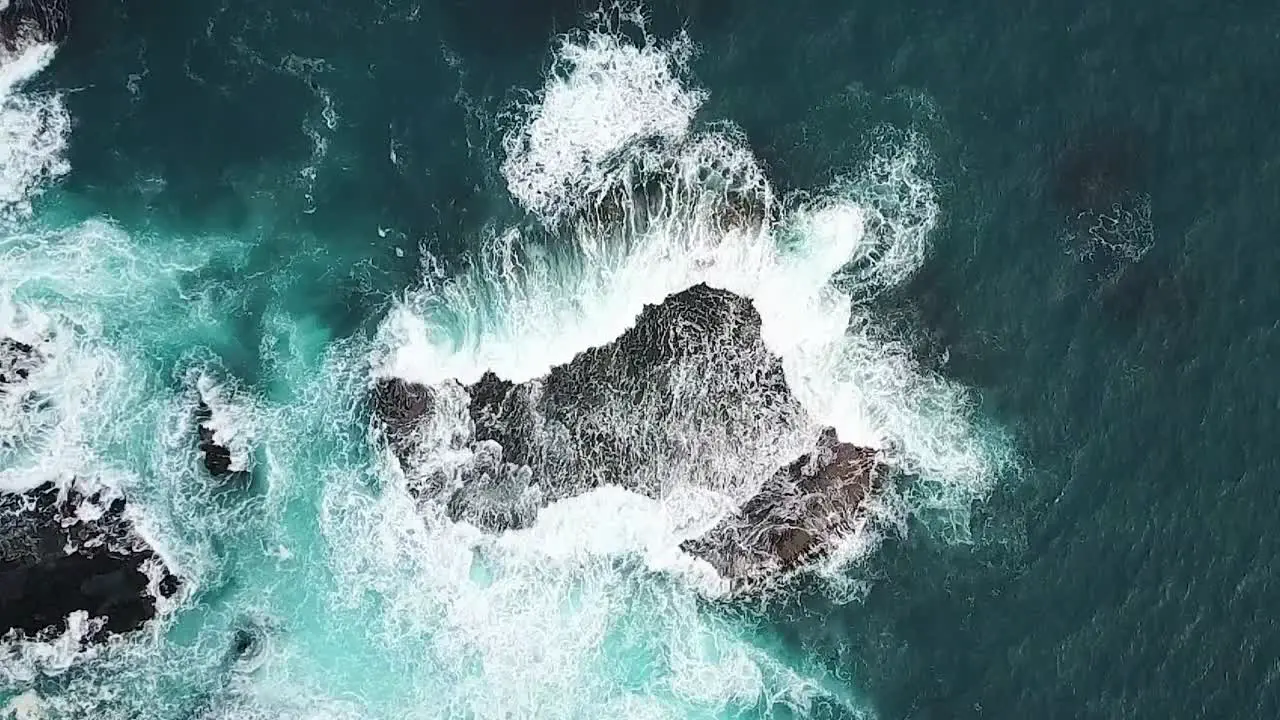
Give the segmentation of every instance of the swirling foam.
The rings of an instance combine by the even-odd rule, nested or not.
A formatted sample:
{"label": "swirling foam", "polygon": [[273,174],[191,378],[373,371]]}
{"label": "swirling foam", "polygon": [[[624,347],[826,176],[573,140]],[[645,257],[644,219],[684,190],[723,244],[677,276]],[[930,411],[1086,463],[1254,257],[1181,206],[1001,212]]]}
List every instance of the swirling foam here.
{"label": "swirling foam", "polygon": [[0,48],[0,219],[23,217],[30,213],[32,200],[49,184],[71,170],[65,154],[71,124],[70,117],[61,95],[55,92],[37,92],[26,87],[52,61],[56,48],[52,44],[38,43],[23,46],[11,53]]}
{"label": "swirling foam", "polygon": [[584,41],[562,38],[541,96],[520,109],[526,120],[503,139],[507,158],[502,169],[512,195],[531,211],[551,220],[562,218],[575,196],[611,182],[605,161],[620,148],[637,139],[675,139],[685,136],[706,93],[688,89],[680,82],[691,47],[686,37],[663,47],[653,43],[640,48],[608,33],[589,33]]}

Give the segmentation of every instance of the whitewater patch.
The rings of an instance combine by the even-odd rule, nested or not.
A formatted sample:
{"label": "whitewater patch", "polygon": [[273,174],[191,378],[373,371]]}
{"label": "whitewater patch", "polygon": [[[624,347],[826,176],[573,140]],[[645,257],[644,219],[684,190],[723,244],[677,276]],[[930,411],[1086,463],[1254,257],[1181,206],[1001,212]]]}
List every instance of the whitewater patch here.
{"label": "whitewater patch", "polygon": [[[619,34],[598,30],[562,38],[543,89],[510,119],[503,170],[511,194],[535,219],[532,225],[491,231],[469,270],[451,278],[432,271],[390,310],[377,336],[372,373],[432,386],[475,383],[486,370],[514,383],[536,378],[588,348],[609,343],[634,323],[642,308],[701,282],[749,298],[761,315],[764,344],[781,358],[788,383],[810,417],[809,426],[830,425],[848,442],[881,450],[904,483],[871,503],[865,519],[816,573],[828,579],[832,594],[847,600],[866,588],[847,572],[915,513],[944,512],[965,528],[970,505],[985,494],[999,469],[999,454],[985,435],[966,389],[925,370],[870,315],[864,300],[909,278],[924,260],[939,212],[922,139],[889,131],[863,168],[828,188],[779,200],[740,132],[727,126],[700,128],[693,121],[706,91],[688,86],[686,43],[633,45]],[[389,644],[413,635],[432,648],[429,668],[448,679],[429,686],[464,715],[566,717],[624,712],[653,717],[757,711],[784,706],[804,716],[815,698],[838,698],[855,715],[862,711],[819,677],[798,672],[763,650],[750,634],[701,608],[699,598],[723,592],[723,582],[708,565],[679,550],[679,541],[715,523],[762,478],[742,478],[729,490],[673,481],[669,493],[653,499],[607,485],[544,507],[531,527],[492,535],[449,520],[441,506],[414,500],[405,476],[384,447],[381,496],[332,490],[326,497],[335,564],[349,581],[375,577]],[[433,432],[442,447],[467,430],[444,401]],[[729,443],[695,461],[777,450]],[[756,408],[738,408],[745,421]]]}
{"label": "whitewater patch", "polygon": [[[333,549],[331,559],[354,607],[379,619],[373,642],[398,658],[415,658],[398,666],[411,699],[397,706],[410,706],[431,717],[661,717],[712,716],[787,706],[802,712],[822,690],[811,680],[788,668],[786,662],[755,646],[749,633],[699,611],[700,596],[685,583],[673,585],[643,571],[628,557],[664,529],[651,523],[661,517],[644,507],[648,500],[616,489],[604,489],[565,501],[531,531],[495,538],[418,507],[403,490],[391,487],[375,498],[345,482],[337,482],[326,492],[324,525]],[[376,589],[377,604],[368,605],[359,590]]]}
{"label": "whitewater patch", "polygon": [[[705,598],[722,590],[719,576],[678,549],[680,540],[713,525],[734,505],[727,492],[684,483],[653,499],[607,485],[550,505],[528,529],[490,536],[412,497],[403,474],[366,424],[367,371],[423,382],[476,379],[489,368],[512,380],[531,378],[626,329],[643,306],[702,281],[751,298],[763,318],[762,332],[814,424],[834,425],[845,438],[882,449],[927,492],[886,496],[825,572],[837,580],[904,516],[929,506],[964,511],[992,480],[993,464],[964,389],[922,371],[867,313],[859,300],[910,275],[923,260],[937,213],[922,146],[911,140],[887,144],[862,173],[803,198],[777,198],[741,134],[730,128],[697,128],[694,117],[706,92],[689,85],[686,41],[638,46],[604,31],[562,40],[546,89],[514,117],[505,171],[512,193],[537,223],[493,232],[471,271],[453,278],[430,275],[391,310],[372,347],[330,337],[322,320],[287,313],[281,298],[262,316],[258,352],[266,368],[261,398],[227,380],[212,351],[192,351],[244,308],[229,289],[184,280],[217,253],[241,253],[234,239],[169,239],[146,251],[116,227],[102,222],[8,237],[0,246],[0,331],[36,348],[45,362],[25,380],[31,393],[51,398],[45,411],[9,428],[22,450],[2,459],[0,481],[16,488],[38,477],[90,476],[139,500],[141,532],[184,572],[197,599],[143,637],[105,648],[84,673],[66,673],[63,688],[0,684],[9,713],[46,717],[347,718],[406,717],[649,717],[807,715],[824,702],[861,716],[858,701],[822,671],[772,648],[757,627],[709,610]],[[266,481],[262,495],[220,504],[194,463],[192,418],[202,386],[221,438],[245,448],[242,460]],[[251,664],[231,658],[244,618],[262,618],[267,630]]]}
{"label": "whitewater patch", "polygon": [[65,156],[72,121],[62,95],[53,91],[36,91],[28,87],[31,81],[49,65],[56,51],[55,45],[48,43],[28,43],[11,52],[0,46],[0,220],[27,217],[31,210],[31,201],[50,184],[70,171],[70,166]]}
{"label": "whitewater patch", "polygon": [[[207,412],[207,417],[196,430],[197,435],[202,428],[208,430],[213,444],[227,451],[227,471],[234,473],[244,473],[252,470],[254,441],[259,433],[257,422],[261,412],[254,404],[251,398],[227,381],[220,382],[210,373],[194,369],[192,383],[203,407]],[[198,419],[201,410],[199,406],[189,415]]]}
{"label": "whitewater patch", "polygon": [[83,483],[111,483],[111,475],[98,472],[99,462],[88,449],[96,444],[94,440],[104,430],[92,418],[93,413],[125,399],[116,393],[130,385],[124,363],[109,350],[84,342],[97,332],[81,318],[15,300],[8,294],[0,295],[0,335],[22,341],[31,346],[41,359],[21,386],[0,396],[0,456],[6,461],[0,471],[0,491],[21,492],[51,481],[65,488],[76,477]]}

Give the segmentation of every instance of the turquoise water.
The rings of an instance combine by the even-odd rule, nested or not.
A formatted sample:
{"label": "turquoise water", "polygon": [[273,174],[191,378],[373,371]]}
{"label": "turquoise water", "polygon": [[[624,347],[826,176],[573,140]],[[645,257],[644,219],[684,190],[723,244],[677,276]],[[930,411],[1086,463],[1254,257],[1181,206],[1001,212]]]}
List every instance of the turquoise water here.
{"label": "turquoise water", "polygon": [[[822,717],[1267,717],[1276,714],[1272,512],[1276,295],[1267,211],[1276,197],[1274,117],[1277,13],[1243,4],[1157,13],[1109,7],[837,7],[708,2],[653,4],[643,25],[611,13],[593,20],[575,3],[373,3],[361,8],[233,1],[148,7],[103,3],[78,8],[72,37],[50,57],[9,58],[2,67],[27,81],[4,94],[0,333],[40,341],[54,362],[39,378],[56,402],[41,426],[17,427],[27,449],[1,457],[5,485],[88,477],[125,489],[147,534],[188,581],[184,593],[148,630],[69,664],[66,649],[25,647],[0,670],[0,703],[13,718]],[[671,526],[702,508],[694,491],[656,502],[610,489],[555,506],[533,529],[494,540],[416,504],[371,432],[365,396],[374,377],[473,379],[487,367],[519,380],[619,334],[643,305],[703,280],[752,297],[801,401],[844,437],[891,449],[904,477],[837,557],[759,607],[718,604],[676,551]],[[652,227],[622,231],[572,204],[619,179],[618,158],[693,173]],[[221,388],[220,411],[253,469],[248,487],[219,488],[200,472],[192,423],[199,377]],[[721,181],[778,209],[766,233],[723,236],[704,223],[716,198],[697,191]],[[1125,212],[1149,213],[1150,223],[1088,236],[1111,208],[1072,205],[1072,171],[1119,188]],[[770,457],[787,449],[726,447],[723,458]],[[237,629],[259,638],[248,659],[232,657]]]}

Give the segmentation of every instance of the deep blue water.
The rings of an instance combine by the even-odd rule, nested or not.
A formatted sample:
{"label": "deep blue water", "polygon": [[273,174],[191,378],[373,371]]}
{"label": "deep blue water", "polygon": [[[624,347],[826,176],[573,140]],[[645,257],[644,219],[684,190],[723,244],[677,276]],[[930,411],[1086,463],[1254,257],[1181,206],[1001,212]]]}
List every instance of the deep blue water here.
{"label": "deep blue water", "polygon": [[[779,189],[820,188],[857,164],[883,125],[921,133],[930,147],[943,218],[925,265],[907,285],[876,300],[878,314],[916,339],[921,362],[976,391],[980,415],[1007,429],[1020,460],[974,510],[968,543],[945,542],[915,522],[865,562],[873,587],[862,600],[838,606],[818,590],[758,618],[789,652],[821,667],[881,718],[1253,718],[1280,716],[1279,546],[1272,533],[1280,492],[1280,379],[1280,265],[1275,218],[1280,202],[1280,137],[1273,132],[1280,100],[1280,8],[1261,2],[1092,3],[735,3],[710,1],[652,5],[651,32],[667,38],[683,27],[700,49],[690,72],[710,93],[699,120],[737,122]],[[163,4],[85,2],[77,9],[73,34],[37,83],[62,90],[75,123],[67,156],[73,170],[38,203],[38,212],[74,217],[110,216],[139,243],[236,238],[245,248],[214,259],[180,283],[231,288],[228,316],[199,339],[229,371],[267,395],[277,378],[264,354],[278,316],[303,319],[319,338],[368,337],[395,296],[418,283],[424,250],[456,272],[484,229],[519,219],[500,174],[503,112],[541,85],[554,34],[584,25],[579,3],[496,0],[352,3],[222,1]],[[1150,201],[1151,248],[1138,260],[1113,266],[1073,256],[1062,235],[1075,226],[1089,178]],[[848,710],[819,702],[812,714],[838,716]]]}

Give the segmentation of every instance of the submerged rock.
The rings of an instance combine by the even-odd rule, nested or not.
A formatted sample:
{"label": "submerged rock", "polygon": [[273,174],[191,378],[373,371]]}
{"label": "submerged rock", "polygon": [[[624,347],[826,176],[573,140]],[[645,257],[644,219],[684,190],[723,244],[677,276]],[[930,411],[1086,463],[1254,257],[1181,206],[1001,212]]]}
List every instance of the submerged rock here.
{"label": "submerged rock", "polygon": [[9,0],[0,3],[0,42],[6,49],[13,50],[24,42],[42,42],[57,43],[65,39],[70,27],[69,0]]}
{"label": "submerged rock", "polygon": [[[448,383],[434,388],[393,378],[380,380],[373,389],[372,406],[389,446],[409,475],[423,462],[431,466],[425,477],[410,480],[410,490],[441,502],[450,516],[493,532],[528,526],[544,505],[609,483],[654,498],[663,496],[675,479],[727,494],[741,504],[741,510],[683,548],[714,566],[734,587],[747,588],[794,569],[831,548],[833,540],[853,527],[862,503],[877,484],[880,465],[876,452],[839,441],[829,428],[814,449],[780,469],[768,450],[791,438],[808,420],[788,387],[779,358],[766,348],[760,335],[761,318],[749,299],[700,284],[643,308],[634,325],[610,343],[583,352],[537,379],[516,384],[488,372],[469,387]],[[427,430],[432,423],[452,423],[468,430],[456,436]],[[463,393],[462,418],[448,419],[453,396]],[[738,497],[734,493],[744,487],[761,487],[753,497]],[[443,455],[466,458],[462,463],[428,462]],[[750,477],[767,478],[760,486],[743,480]],[[449,442],[448,446],[422,447],[428,442]]]}
{"label": "submerged rock", "polygon": [[180,582],[126,520],[124,499],[105,500],[98,494],[86,496],[75,490],[60,490],[49,482],[25,493],[0,493],[0,637],[13,633],[30,638],[49,638],[66,632],[71,614],[83,610],[94,623],[82,642],[99,642],[109,635],[135,631],[156,615],[157,595],[168,598],[178,591]]}

